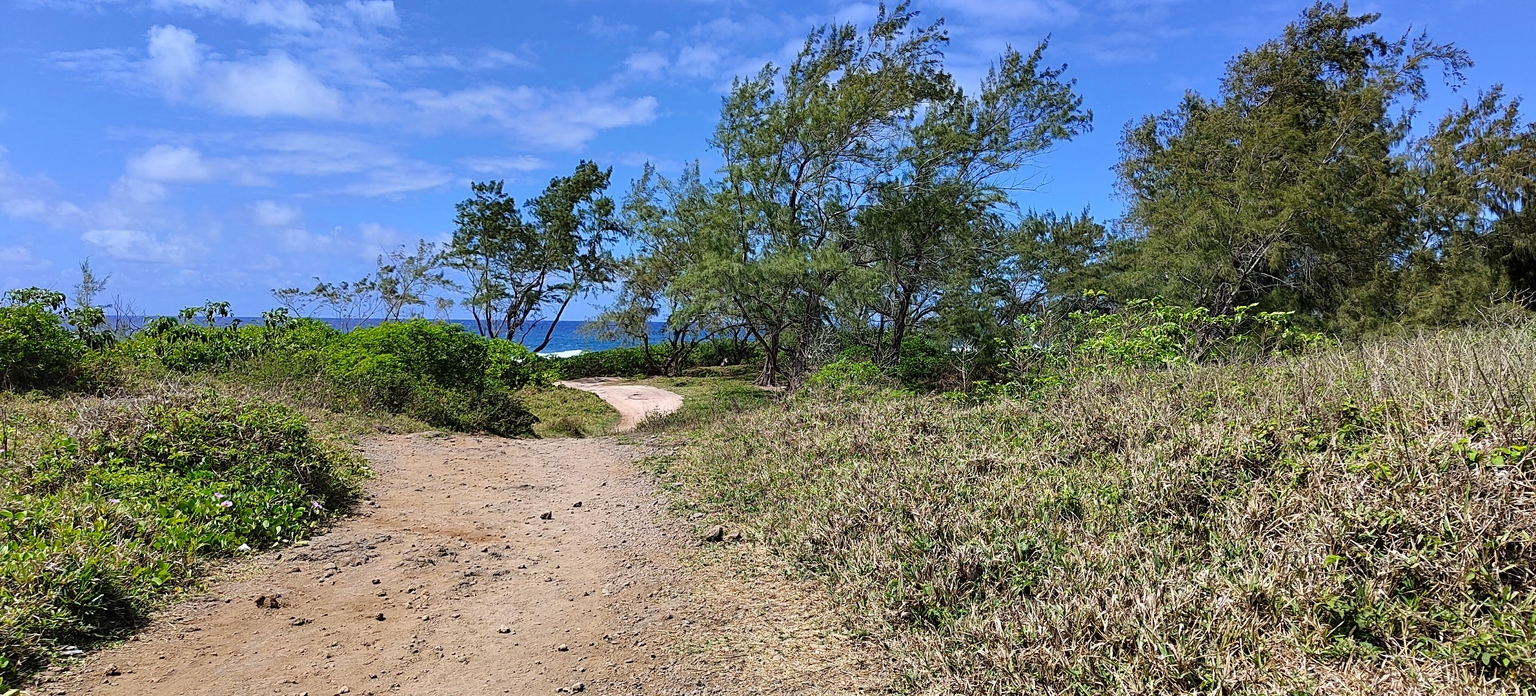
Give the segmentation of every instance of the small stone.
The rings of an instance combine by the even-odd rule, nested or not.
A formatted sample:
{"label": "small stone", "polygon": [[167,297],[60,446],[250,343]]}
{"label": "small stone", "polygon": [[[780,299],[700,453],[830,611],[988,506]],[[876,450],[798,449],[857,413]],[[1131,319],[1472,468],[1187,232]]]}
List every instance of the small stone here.
{"label": "small stone", "polygon": [[114,664],[107,666],[104,672],[104,676],[110,677],[113,676],[119,676],[121,673],[118,666]]}
{"label": "small stone", "polygon": [[573,503],[572,507],[575,508],[581,508],[583,504],[583,502],[581,501],[577,501]]}
{"label": "small stone", "polygon": [[741,541],[743,537],[742,532],[738,530],[732,532],[724,538],[729,542],[737,542]]}
{"label": "small stone", "polygon": [[585,688],[585,684],[582,682],[578,682],[571,686],[571,693],[579,693],[584,692]]}
{"label": "small stone", "polygon": [[350,688],[345,686],[344,686],[336,692],[337,696],[340,696],[344,694],[350,693]]}
{"label": "small stone", "polygon": [[715,526],[706,533],[703,538],[705,542],[721,542],[724,536],[724,530],[722,526]]}
{"label": "small stone", "polygon": [[373,585],[377,585],[381,583],[381,579],[376,578],[371,581]]}
{"label": "small stone", "polygon": [[690,520],[698,520],[704,518],[705,514],[701,512],[696,512],[690,516]]}
{"label": "small stone", "polygon": [[568,646],[564,643],[557,645],[556,650],[560,652],[564,652],[568,651]]}
{"label": "small stone", "polygon": [[385,615],[381,612],[375,615],[375,621],[385,621],[386,619]]}
{"label": "small stone", "polygon": [[552,511],[545,511],[538,516],[542,520],[551,520],[553,516]]}
{"label": "small stone", "polygon": [[509,634],[512,630],[507,626],[502,626],[498,627],[497,632],[501,634]]}

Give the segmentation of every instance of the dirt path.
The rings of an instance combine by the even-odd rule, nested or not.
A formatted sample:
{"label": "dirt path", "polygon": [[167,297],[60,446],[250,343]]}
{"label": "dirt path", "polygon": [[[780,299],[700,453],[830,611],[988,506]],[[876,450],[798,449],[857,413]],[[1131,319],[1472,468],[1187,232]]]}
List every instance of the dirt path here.
{"label": "dirt path", "polygon": [[[889,684],[811,602],[790,600],[819,594],[763,573],[747,545],[700,545],[693,523],[665,513],[654,484],[633,465],[639,450],[610,438],[530,441],[456,435],[421,434],[372,438],[364,447],[377,473],[358,512],[302,547],[261,555],[200,597],[170,608],[133,640],[42,676],[27,694],[278,694],[319,696],[337,694],[763,694],[861,692],[863,683]],[[724,563],[699,563],[709,553]]]}
{"label": "dirt path", "polygon": [[586,378],[585,379],[557,382],[563,386],[588,391],[598,396],[618,410],[622,418],[616,430],[620,432],[631,430],[649,415],[671,413],[682,406],[682,397],[675,393],[654,387],[638,385],[626,385],[610,384],[619,380],[615,378]]}

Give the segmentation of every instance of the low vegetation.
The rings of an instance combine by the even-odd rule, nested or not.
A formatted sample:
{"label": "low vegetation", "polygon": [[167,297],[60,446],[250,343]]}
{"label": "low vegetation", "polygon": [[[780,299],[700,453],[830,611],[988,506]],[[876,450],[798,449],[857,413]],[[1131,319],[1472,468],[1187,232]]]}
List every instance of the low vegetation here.
{"label": "low vegetation", "polygon": [[65,648],[118,636],[142,622],[145,610],[166,593],[189,586],[211,560],[298,540],[348,505],[366,468],[359,457],[314,435],[304,415],[281,404],[235,399],[198,391],[166,391],[112,399],[78,397],[48,399],[0,394],[0,671],[9,676]]}
{"label": "low vegetation", "polygon": [[595,395],[588,392],[557,385],[544,387],[534,386],[525,388],[519,395],[522,402],[539,420],[533,427],[534,434],[540,437],[589,437],[607,435],[620,422],[620,414],[611,406]]}
{"label": "low vegetation", "polygon": [[845,608],[852,627],[887,642],[904,668],[907,689],[921,693],[1232,693],[1515,692],[1536,682],[1536,453],[1536,338],[1528,327],[1405,338],[1286,357],[1152,369],[1080,362],[1061,378],[985,399],[918,394],[830,376],[777,407],[725,414],[690,430],[682,455],[654,463],[680,493],[682,506],[741,527],[827,585]]}

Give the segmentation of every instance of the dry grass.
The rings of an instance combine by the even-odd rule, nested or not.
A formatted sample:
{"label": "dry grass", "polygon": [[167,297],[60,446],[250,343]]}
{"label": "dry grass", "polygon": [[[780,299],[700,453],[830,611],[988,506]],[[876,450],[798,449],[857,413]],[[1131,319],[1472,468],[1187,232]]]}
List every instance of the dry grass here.
{"label": "dry grass", "polygon": [[881,396],[852,401],[837,394],[809,394],[777,406],[727,415],[692,432],[690,445],[663,466],[688,507],[729,518],[828,586],[852,628],[869,631],[890,646],[902,689],[916,693],[1512,693],[1536,688],[1536,456],[1536,341],[1527,327],[1394,340],[1266,364],[1165,372],[1087,375],[1037,399],[964,406],[937,397]]}

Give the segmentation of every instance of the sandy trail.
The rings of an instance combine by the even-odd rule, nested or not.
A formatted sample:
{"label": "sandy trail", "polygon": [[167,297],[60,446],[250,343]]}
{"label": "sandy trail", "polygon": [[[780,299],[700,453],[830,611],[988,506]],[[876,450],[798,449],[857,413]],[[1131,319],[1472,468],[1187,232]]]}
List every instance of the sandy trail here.
{"label": "sandy trail", "polygon": [[651,386],[610,384],[619,380],[615,378],[586,378],[584,379],[558,382],[559,385],[591,392],[610,404],[621,414],[621,420],[615,431],[621,432],[631,430],[648,416],[669,413],[681,407],[683,398],[675,393]]}
{"label": "sandy trail", "polygon": [[27,694],[242,694],[329,695],[338,694],[803,694],[881,690],[890,682],[807,601],[788,602],[790,596],[814,597],[816,593],[775,579],[718,573],[696,563],[700,554],[712,554],[757,573],[745,545],[699,545],[693,523],[666,513],[653,480],[638,472],[633,459],[657,445],[622,445],[613,438],[532,440],[426,433],[372,438],[363,447],[377,474],[358,510],[306,545],[253,557],[202,596],[167,609],[131,641],[40,676]]}

